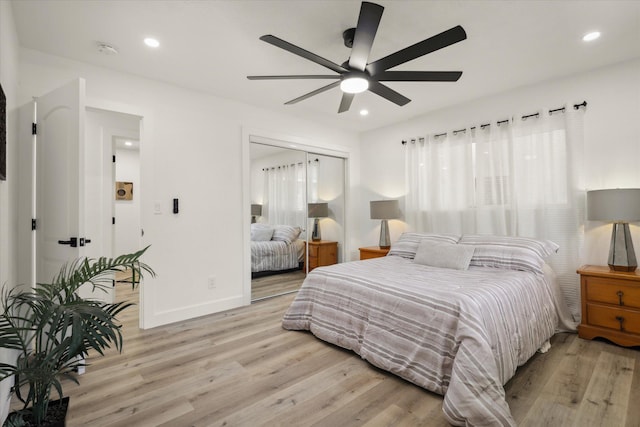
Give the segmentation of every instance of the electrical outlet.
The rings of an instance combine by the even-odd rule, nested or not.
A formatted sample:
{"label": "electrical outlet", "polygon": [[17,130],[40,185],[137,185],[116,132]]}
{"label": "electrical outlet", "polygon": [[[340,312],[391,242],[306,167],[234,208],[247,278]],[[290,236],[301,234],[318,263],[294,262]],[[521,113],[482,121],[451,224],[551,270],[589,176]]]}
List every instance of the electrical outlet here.
{"label": "electrical outlet", "polygon": [[210,276],[208,279],[208,289],[216,289],[216,280],[214,276]]}
{"label": "electrical outlet", "polygon": [[154,209],[153,213],[157,215],[162,214],[162,206],[160,201],[155,201],[154,204]]}

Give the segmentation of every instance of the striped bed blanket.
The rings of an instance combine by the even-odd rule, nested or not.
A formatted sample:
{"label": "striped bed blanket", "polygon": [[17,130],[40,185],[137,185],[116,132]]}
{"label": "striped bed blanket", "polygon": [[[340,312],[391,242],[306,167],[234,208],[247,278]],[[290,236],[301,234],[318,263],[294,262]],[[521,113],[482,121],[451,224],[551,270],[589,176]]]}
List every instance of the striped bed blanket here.
{"label": "striped bed blanket", "polygon": [[292,242],[282,241],[251,241],[251,272],[278,271],[290,269],[298,267],[300,262],[304,259],[305,247],[305,241],[298,239]]}
{"label": "striped bed blanket", "polygon": [[526,362],[554,333],[558,322],[552,281],[543,274],[474,266],[464,271],[425,266],[397,256],[345,263],[315,269],[310,273],[284,316],[283,327],[292,330],[309,330],[318,338],[355,352],[370,363],[436,393],[444,395],[443,410],[448,421],[454,425],[493,426],[515,425],[506,401],[503,386],[514,374],[517,367]]}

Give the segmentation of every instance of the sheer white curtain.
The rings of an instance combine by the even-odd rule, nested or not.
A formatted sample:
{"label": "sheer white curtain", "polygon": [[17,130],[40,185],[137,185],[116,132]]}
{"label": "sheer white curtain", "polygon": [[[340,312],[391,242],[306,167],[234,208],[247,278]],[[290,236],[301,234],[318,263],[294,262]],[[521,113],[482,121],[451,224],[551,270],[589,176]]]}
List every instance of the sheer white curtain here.
{"label": "sheer white curtain", "polygon": [[306,220],[306,175],[304,163],[296,163],[292,164],[284,165],[264,169],[265,177],[264,181],[265,185],[265,209],[267,213],[269,223],[275,225],[280,225],[280,224],[304,227]]}
{"label": "sheer white curtain", "polygon": [[407,195],[405,205],[406,218],[410,227],[417,231],[423,231],[525,236],[552,240],[560,245],[560,251],[549,260],[556,273],[565,298],[576,320],[580,314],[579,286],[575,271],[579,262],[578,251],[581,245],[584,191],[581,175],[583,141],[582,124],[583,110],[568,110],[551,114],[545,111],[533,117],[471,128],[442,136],[420,138],[406,144]]}

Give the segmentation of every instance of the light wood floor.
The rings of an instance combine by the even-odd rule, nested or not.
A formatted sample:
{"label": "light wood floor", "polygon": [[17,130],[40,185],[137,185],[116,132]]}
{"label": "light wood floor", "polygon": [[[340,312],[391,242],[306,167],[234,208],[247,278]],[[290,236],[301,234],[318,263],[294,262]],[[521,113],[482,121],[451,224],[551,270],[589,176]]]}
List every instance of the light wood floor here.
{"label": "light wood floor", "polygon": [[[145,331],[137,329],[137,310],[129,310],[123,317],[125,341],[123,354],[110,352],[104,357],[94,359],[78,385],[69,382],[64,390],[72,397],[67,426],[437,426],[447,426],[441,412],[442,398],[371,366],[354,354],[324,343],[308,333],[282,330],[280,323],[283,313],[294,297],[293,294],[270,299],[242,308]],[[508,401],[517,422],[522,426],[638,426],[640,422],[640,351],[622,348],[603,342],[582,340],[573,334],[558,334],[553,338],[551,351],[534,356],[505,387]],[[118,284],[118,298],[138,298],[126,284]]]}
{"label": "light wood floor", "polygon": [[256,301],[275,296],[297,291],[300,287],[306,275],[301,269],[296,271],[271,275],[252,279],[251,286],[251,291],[252,293],[251,300]]}

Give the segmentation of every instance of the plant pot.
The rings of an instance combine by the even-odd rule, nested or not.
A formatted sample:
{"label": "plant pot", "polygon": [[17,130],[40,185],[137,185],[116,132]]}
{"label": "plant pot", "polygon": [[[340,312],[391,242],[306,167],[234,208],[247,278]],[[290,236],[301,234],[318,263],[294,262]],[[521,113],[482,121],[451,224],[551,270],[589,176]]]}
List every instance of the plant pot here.
{"label": "plant pot", "polygon": [[[47,412],[47,415],[39,427],[65,427],[65,421],[69,403],[69,397],[63,397],[62,399],[50,401]],[[35,427],[37,426],[28,407],[26,410],[17,411],[10,413],[3,426],[17,426],[19,425],[27,427]],[[12,422],[15,418],[21,416],[24,423],[23,424]]]}

